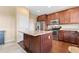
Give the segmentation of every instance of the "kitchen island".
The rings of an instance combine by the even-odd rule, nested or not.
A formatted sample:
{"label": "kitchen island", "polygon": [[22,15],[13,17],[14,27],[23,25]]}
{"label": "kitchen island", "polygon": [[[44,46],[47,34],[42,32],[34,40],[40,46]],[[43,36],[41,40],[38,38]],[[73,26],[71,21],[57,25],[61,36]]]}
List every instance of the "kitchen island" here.
{"label": "kitchen island", "polygon": [[24,34],[24,38],[23,42],[25,47],[25,49],[29,50],[30,52],[37,53],[43,53],[50,52],[52,47],[52,32],[50,31],[29,31],[27,32],[23,32]]}

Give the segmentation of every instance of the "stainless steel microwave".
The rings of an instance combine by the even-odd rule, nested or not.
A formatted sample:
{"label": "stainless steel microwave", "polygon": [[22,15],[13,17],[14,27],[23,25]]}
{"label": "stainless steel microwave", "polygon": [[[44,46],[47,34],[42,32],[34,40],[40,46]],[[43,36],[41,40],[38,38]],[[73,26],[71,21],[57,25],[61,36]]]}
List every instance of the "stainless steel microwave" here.
{"label": "stainless steel microwave", "polygon": [[58,25],[59,24],[59,20],[57,19],[53,20],[52,21],[51,19],[50,24],[54,25]]}

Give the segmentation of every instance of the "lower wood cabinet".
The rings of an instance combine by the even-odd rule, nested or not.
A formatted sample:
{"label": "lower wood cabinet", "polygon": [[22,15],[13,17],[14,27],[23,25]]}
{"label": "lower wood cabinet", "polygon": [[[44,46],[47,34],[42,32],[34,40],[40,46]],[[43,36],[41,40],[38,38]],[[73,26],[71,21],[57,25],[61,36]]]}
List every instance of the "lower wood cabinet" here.
{"label": "lower wood cabinet", "polygon": [[79,36],[77,31],[65,31],[61,30],[63,31],[59,31],[59,40],[66,42],[72,43],[75,44],[79,44]]}
{"label": "lower wood cabinet", "polygon": [[31,40],[30,44],[30,48],[29,48],[31,52],[41,52],[40,49],[41,45],[40,47],[40,43],[41,39],[40,41],[40,36],[33,37],[33,35],[30,40]]}
{"label": "lower wood cabinet", "polygon": [[78,31],[77,37],[76,44],[79,45],[79,33]]}
{"label": "lower wood cabinet", "polygon": [[63,41],[64,39],[64,31],[62,29],[60,32],[59,30],[58,39],[58,40]]}
{"label": "lower wood cabinet", "polygon": [[26,34],[24,34],[24,41],[23,39],[24,45],[27,49],[28,48],[30,47],[30,39],[29,38],[30,36]]}
{"label": "lower wood cabinet", "polygon": [[41,52],[49,52],[51,50],[52,46],[52,33],[48,33],[50,34],[46,34],[42,36],[41,37]]}
{"label": "lower wood cabinet", "polygon": [[32,52],[37,53],[42,52],[40,53],[50,52],[52,47],[52,33],[47,33],[49,34],[45,34],[37,36],[33,36],[25,34],[24,35],[24,44],[25,48]]}
{"label": "lower wood cabinet", "polygon": [[75,31],[64,31],[64,41],[76,44],[77,36],[77,32]]}

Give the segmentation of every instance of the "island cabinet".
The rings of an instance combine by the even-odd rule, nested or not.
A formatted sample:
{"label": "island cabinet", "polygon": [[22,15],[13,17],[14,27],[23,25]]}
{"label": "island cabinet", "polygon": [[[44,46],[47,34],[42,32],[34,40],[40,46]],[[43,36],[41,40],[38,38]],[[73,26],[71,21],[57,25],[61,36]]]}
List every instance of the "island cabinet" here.
{"label": "island cabinet", "polygon": [[24,42],[23,40],[25,48],[34,53],[43,53],[50,52],[52,47],[52,33],[49,33],[45,34],[36,36],[28,35],[29,34],[24,34]]}

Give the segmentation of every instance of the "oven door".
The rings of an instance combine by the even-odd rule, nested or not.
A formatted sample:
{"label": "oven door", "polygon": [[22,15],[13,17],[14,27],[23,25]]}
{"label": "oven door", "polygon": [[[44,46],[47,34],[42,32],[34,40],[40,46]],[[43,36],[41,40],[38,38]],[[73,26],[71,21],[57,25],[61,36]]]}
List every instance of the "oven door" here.
{"label": "oven door", "polygon": [[53,38],[54,40],[58,40],[58,34],[59,30],[53,30],[53,34],[52,32]]}

